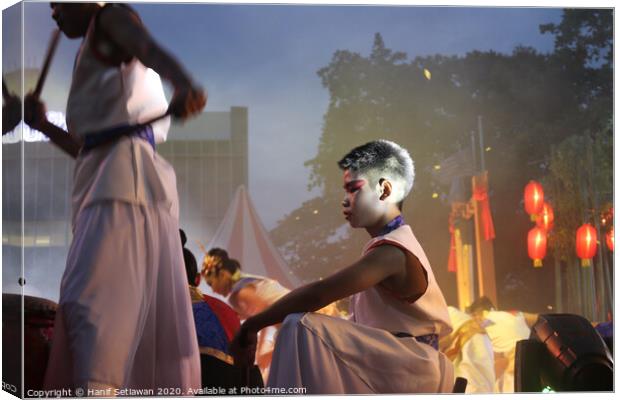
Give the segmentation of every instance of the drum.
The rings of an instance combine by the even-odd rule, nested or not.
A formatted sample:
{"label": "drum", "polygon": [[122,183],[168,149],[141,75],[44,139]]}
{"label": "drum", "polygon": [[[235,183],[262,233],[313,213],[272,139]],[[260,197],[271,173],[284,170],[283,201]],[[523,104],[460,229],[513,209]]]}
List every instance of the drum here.
{"label": "drum", "polygon": [[[37,390],[42,389],[45,372],[50,352],[54,323],[57,307],[56,303],[47,299],[23,295],[23,330],[22,326],[22,296],[18,294],[3,293],[2,305],[3,309],[2,325],[3,339],[3,374],[4,390],[11,392],[15,391],[16,396],[21,397],[21,372],[24,372],[25,395],[28,389]],[[22,364],[22,342],[24,351]]]}

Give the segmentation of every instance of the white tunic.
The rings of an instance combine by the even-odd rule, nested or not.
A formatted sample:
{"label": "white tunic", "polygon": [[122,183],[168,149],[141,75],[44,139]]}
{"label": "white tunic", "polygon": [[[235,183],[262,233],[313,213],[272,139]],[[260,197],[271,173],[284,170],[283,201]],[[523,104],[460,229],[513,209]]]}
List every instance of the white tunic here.
{"label": "white tunic", "polygon": [[[453,362],[455,369],[455,375],[467,379],[468,383],[466,389],[466,393],[494,393],[495,375],[493,349],[490,338],[484,334],[477,333],[471,336],[469,340],[464,343],[460,353]],[[453,307],[448,307],[453,328],[456,332],[463,324],[472,319],[469,315]]]}
{"label": "white tunic", "polygon": [[[240,280],[234,285],[228,298],[228,302],[243,320],[261,312],[266,308],[291,291],[275,280],[265,277],[248,274],[243,274]],[[264,364],[259,365],[260,370],[263,377],[263,382],[267,380],[270,371],[271,355],[274,349],[275,342],[278,332],[278,326],[269,326],[258,332],[258,340],[256,352],[256,358],[265,360]],[[237,296],[240,290],[251,286],[254,290],[254,297],[260,300],[254,304],[248,304],[238,301]]]}
{"label": "white tunic", "polygon": [[[82,136],[120,126],[135,124],[163,114],[167,108],[167,102],[164,96],[162,83],[158,75],[135,59],[117,66],[108,65],[98,59],[91,47],[95,19],[94,17],[78,52],[67,107],[67,127],[70,132]],[[174,170],[163,158],[156,154],[146,141],[133,137],[124,137],[112,145],[99,147],[78,156],[75,164],[72,216],[73,224],[81,210],[96,202],[104,200],[119,200],[133,204],[142,205],[164,204],[178,220],[178,203]],[[156,143],[166,139],[170,121],[168,117],[152,125]]]}
{"label": "white tunic", "polygon": [[453,366],[448,358],[429,345],[412,338],[397,338],[392,332],[403,332],[419,335],[431,334],[444,335],[451,331],[447,307],[426,257],[409,226],[404,225],[386,235],[372,239],[364,249],[364,255],[377,245],[389,244],[397,246],[417,257],[427,272],[429,282],[427,290],[422,297],[412,304],[399,300],[382,289],[374,287],[355,295],[351,302],[355,321],[350,321],[313,313],[288,315],[280,329],[273,358],[268,386],[285,388],[306,387],[309,394],[414,393],[428,393],[451,392],[454,384]]}
{"label": "white tunic", "polygon": [[491,340],[494,352],[508,359],[508,364],[506,368],[497,375],[496,380],[495,391],[503,393],[510,393],[514,392],[514,366],[516,354],[516,343],[520,340],[528,339],[530,335],[530,330],[522,313],[519,312],[514,314],[504,311],[491,310],[485,314],[484,327]]}
{"label": "white tunic", "polygon": [[291,291],[275,280],[265,277],[248,274],[242,274],[241,279],[235,283],[228,298],[230,305],[235,309],[242,319],[252,316],[262,311],[262,309],[255,309],[253,304],[242,304],[238,301],[237,296],[240,290],[249,286],[253,287],[255,296],[261,300],[261,306],[269,306]]}

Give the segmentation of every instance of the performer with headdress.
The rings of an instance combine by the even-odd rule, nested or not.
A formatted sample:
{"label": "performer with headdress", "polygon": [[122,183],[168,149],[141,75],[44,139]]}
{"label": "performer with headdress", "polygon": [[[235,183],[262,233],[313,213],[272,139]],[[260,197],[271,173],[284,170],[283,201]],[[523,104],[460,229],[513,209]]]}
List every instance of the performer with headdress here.
{"label": "performer with headdress", "polygon": [[[451,392],[454,384],[453,367],[449,359],[438,350],[438,338],[451,332],[447,306],[429,263],[410,226],[404,223],[401,213],[403,200],[412,188],[414,177],[413,162],[405,149],[390,141],[378,140],[354,148],[338,164],[344,172],[344,189],[343,214],[352,227],[365,229],[371,237],[358,261],[327,278],[306,285],[290,292],[264,311],[245,320],[231,347],[236,360],[241,366],[253,363],[257,332],[264,327],[283,322],[277,339],[267,387],[306,388],[309,394],[408,393]],[[335,301],[352,295],[351,306],[353,317],[350,321],[311,312]]]}
{"label": "performer with headdress", "polygon": [[[228,303],[237,311],[242,321],[261,312],[291,291],[275,280],[267,277],[242,272],[240,263],[236,260],[229,257],[226,250],[219,248],[212,248],[205,256],[202,273],[207,283],[213,291],[227,298]],[[265,382],[269,374],[271,362],[279,325],[262,328],[258,334],[256,356],[256,360]],[[331,304],[317,312],[329,315],[338,315],[335,305]]]}
{"label": "performer with headdress", "polygon": [[[45,106],[34,93],[25,98],[25,121],[33,128],[39,130],[76,160],[72,199],[72,218],[73,236],[61,285],[55,331],[45,384],[48,389],[64,388],[84,390],[82,394],[112,396],[119,393],[116,389],[167,389],[171,395],[180,395],[201,387],[198,347],[186,282],[178,230],[178,199],[173,168],[155,152],[155,143],[165,140],[170,121],[157,118],[169,113],[178,118],[187,118],[200,112],[206,104],[206,95],[191,79],[178,62],[155,43],[134,10],[124,4],[76,3],[51,3],[52,17],[68,38],[83,38],[76,58],[66,112],[68,132],[50,123],[45,116]],[[174,93],[169,106],[165,99],[160,75],[174,86]]]}
{"label": "performer with headdress", "polygon": [[[185,265],[197,334],[200,348],[202,388],[220,388],[229,389],[236,388],[240,391],[242,387],[247,385],[245,370],[235,366],[229,348],[230,343],[240,326],[239,316],[231,307],[219,299],[202,293],[199,287],[201,276],[198,272],[197,263],[193,253],[185,247],[187,237],[182,229],[180,232]],[[251,371],[250,386],[255,387],[262,387],[263,383],[258,368]]]}

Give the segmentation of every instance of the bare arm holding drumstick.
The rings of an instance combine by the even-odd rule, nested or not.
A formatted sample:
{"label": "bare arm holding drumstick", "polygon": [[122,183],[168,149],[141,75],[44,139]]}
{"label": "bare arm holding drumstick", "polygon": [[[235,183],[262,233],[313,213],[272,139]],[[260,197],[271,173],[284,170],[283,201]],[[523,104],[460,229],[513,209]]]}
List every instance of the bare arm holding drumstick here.
{"label": "bare arm holding drumstick", "polygon": [[[207,98],[204,90],[193,83],[189,76],[175,59],[162,49],[151,37],[145,28],[130,10],[119,7],[111,7],[102,11],[99,17],[97,28],[101,30],[101,37],[111,42],[113,48],[117,49],[121,56],[135,57],[146,66],[152,69],[174,86],[174,92],[167,113],[181,119],[185,119],[197,114],[205,107]],[[82,145],[81,138],[50,123],[45,116],[45,106],[34,94],[29,94],[25,100],[25,120],[31,127],[44,133],[57,145],[71,156],[76,158]],[[82,36],[87,32],[80,32]]]}

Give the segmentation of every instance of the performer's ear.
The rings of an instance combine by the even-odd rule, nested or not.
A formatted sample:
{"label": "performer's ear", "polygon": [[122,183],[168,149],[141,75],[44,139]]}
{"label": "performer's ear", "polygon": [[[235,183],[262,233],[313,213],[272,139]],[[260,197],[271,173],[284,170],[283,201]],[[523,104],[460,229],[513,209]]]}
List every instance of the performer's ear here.
{"label": "performer's ear", "polygon": [[381,178],[379,183],[381,187],[381,191],[382,193],[379,200],[383,200],[387,198],[391,195],[392,191],[392,186],[391,182],[383,178]]}

